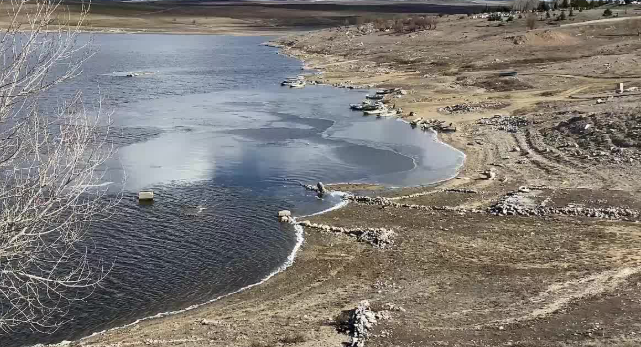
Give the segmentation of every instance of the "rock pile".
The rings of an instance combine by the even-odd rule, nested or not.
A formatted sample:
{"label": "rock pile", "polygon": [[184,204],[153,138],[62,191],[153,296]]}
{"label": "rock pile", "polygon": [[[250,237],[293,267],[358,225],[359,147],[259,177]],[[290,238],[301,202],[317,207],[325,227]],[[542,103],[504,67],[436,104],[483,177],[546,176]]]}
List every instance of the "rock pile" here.
{"label": "rock pile", "polygon": [[291,221],[292,219],[291,211],[287,210],[282,210],[278,212],[278,215],[280,222],[287,223]]}
{"label": "rock pile", "polygon": [[420,118],[410,121],[410,126],[413,128],[418,128],[424,131],[429,130],[433,130],[440,133],[454,132],[458,129],[451,124],[453,123],[446,124],[446,122],[441,120],[431,119],[425,119]]}
{"label": "rock pile", "polygon": [[373,23],[365,23],[367,24],[360,25],[356,27],[357,32],[362,35],[367,35],[375,32],[376,31]]}
{"label": "rock pile", "polygon": [[349,333],[351,337],[351,341],[347,346],[356,347],[361,347],[365,346],[365,342],[369,335],[370,331],[377,322],[383,319],[389,319],[389,314],[385,311],[375,312],[371,310],[369,301],[363,299],[355,309],[348,311],[347,322],[340,322],[339,330]]}
{"label": "rock pile", "polygon": [[395,232],[392,230],[384,228],[353,228],[339,227],[322,224],[313,223],[307,220],[296,223],[302,226],[313,228],[328,232],[333,232],[346,234],[352,237],[356,237],[359,242],[366,242],[378,248],[384,248],[394,243]]}
{"label": "rock pile", "polygon": [[450,114],[455,113],[463,113],[478,112],[487,109],[500,109],[509,106],[509,104],[504,102],[483,102],[485,103],[463,104],[458,104],[439,108],[437,111]]}
{"label": "rock pile", "polygon": [[530,206],[521,203],[522,198],[519,194],[525,192],[522,187],[519,192],[513,192],[508,194],[496,203],[487,209],[488,213],[499,216],[517,215],[522,216],[543,216],[554,215],[577,216],[614,220],[639,221],[640,212],[636,210],[622,207],[592,208],[573,205],[569,205],[564,207],[550,207],[543,204],[536,206]]}
{"label": "rock pile", "polygon": [[542,129],[540,134],[544,143],[557,149],[572,157],[593,162],[615,164],[633,163],[641,161],[641,128],[640,124],[641,116],[636,114],[608,112],[596,114],[574,116],[558,123],[556,126]]}
{"label": "rock pile", "polygon": [[393,199],[382,197],[374,197],[362,196],[346,195],[344,199],[364,204],[373,205],[378,205],[386,207],[405,208],[421,210],[426,211],[441,211],[464,212],[479,213],[484,211],[474,209],[468,209],[459,207],[441,206],[430,206],[413,204],[403,203],[397,203],[393,201]]}
{"label": "rock pile", "polygon": [[472,189],[458,188],[449,188],[451,189],[446,189],[443,191],[448,192],[454,192],[470,194],[478,194],[478,191]]}
{"label": "rock pile", "polygon": [[480,125],[491,126],[499,130],[500,130],[512,133],[516,133],[521,128],[525,127],[529,124],[529,120],[524,117],[520,116],[508,116],[496,115],[492,117],[485,117],[481,119],[476,123]]}
{"label": "rock pile", "polygon": [[320,198],[321,197],[328,192],[326,191],[328,191],[322,182],[318,182],[315,186],[313,185],[309,185],[301,184],[301,186],[308,190],[316,192]]}
{"label": "rock pile", "polygon": [[492,169],[487,169],[489,170],[485,170],[482,174],[486,180],[491,180],[496,178],[496,172]]}
{"label": "rock pile", "polygon": [[364,86],[353,84],[353,82],[351,81],[343,81],[345,82],[341,82],[332,84],[332,86],[337,88],[354,89],[359,89],[368,88],[371,86]]}

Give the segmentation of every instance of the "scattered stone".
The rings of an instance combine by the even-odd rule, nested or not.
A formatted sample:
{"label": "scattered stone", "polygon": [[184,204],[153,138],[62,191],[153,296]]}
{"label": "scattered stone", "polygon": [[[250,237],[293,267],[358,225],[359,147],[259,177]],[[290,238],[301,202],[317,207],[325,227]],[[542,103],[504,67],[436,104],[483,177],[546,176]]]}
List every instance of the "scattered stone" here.
{"label": "scattered stone", "polygon": [[511,133],[516,133],[519,129],[527,126],[529,122],[525,117],[517,116],[508,116],[496,115],[490,118],[486,117],[480,119],[476,124],[487,126],[492,126],[498,130],[505,131]]}
{"label": "scattered stone", "polygon": [[345,234],[356,238],[360,242],[366,242],[378,248],[385,248],[394,243],[395,232],[392,230],[384,228],[373,228],[369,227],[365,228],[351,228],[332,226],[324,224],[317,224],[306,220],[296,223],[302,226],[319,229],[325,232],[333,232]]}
{"label": "scattered stone", "polygon": [[451,189],[446,189],[443,191],[448,192],[455,192],[471,194],[477,194],[478,192],[478,191],[470,189],[460,188],[449,188]]}
{"label": "scattered stone", "polygon": [[301,184],[301,186],[308,190],[316,192],[321,199],[328,191],[328,190],[324,185],[322,182],[319,182],[315,185],[311,185]]}
{"label": "scattered stone", "polygon": [[399,306],[393,304],[388,302],[383,305],[384,309],[389,311],[393,311],[406,312],[406,311],[403,307]]}
{"label": "scattered stone", "polygon": [[482,173],[487,180],[491,180],[496,178],[496,172],[492,169],[488,169],[490,170],[487,170]]}
{"label": "scattered stone", "polygon": [[286,223],[291,221],[292,219],[291,215],[291,211],[287,210],[282,210],[278,212],[278,215],[280,222]]}
{"label": "scattered stone", "polygon": [[198,322],[202,325],[209,326],[227,326],[230,325],[217,320],[211,320],[203,318]]}
{"label": "scattered stone", "polygon": [[419,119],[409,123],[413,128],[418,127],[424,131],[431,130],[439,133],[443,133],[454,132],[458,129],[452,123],[446,124],[446,122],[441,120],[431,119],[424,120],[420,117]]}
{"label": "scattered stone", "polygon": [[488,208],[487,212],[494,215],[501,216],[515,215],[522,216],[541,216],[554,215],[577,216],[614,220],[637,221],[640,215],[639,211],[627,208],[619,207],[595,208],[570,205],[563,207],[553,207],[547,206],[548,201],[544,200],[541,204],[533,205],[530,200],[528,194],[532,194],[532,190],[538,190],[543,189],[538,187],[520,187],[518,191],[507,194],[496,203]]}
{"label": "scattered stone", "polygon": [[447,113],[451,114],[456,113],[463,113],[478,112],[482,111],[486,109],[501,109],[509,106],[509,103],[503,102],[483,102],[485,103],[463,104],[459,104],[443,107],[438,109],[439,112]]}
{"label": "scattered stone", "polygon": [[287,216],[283,216],[279,218],[280,222],[285,223],[289,223],[292,219],[291,217]]}
{"label": "scattered stone", "polygon": [[291,215],[291,211],[287,210],[282,210],[278,212],[278,216],[280,217],[284,217],[285,216],[290,217]]}
{"label": "scattered stone", "polygon": [[583,161],[589,161],[593,164],[604,164],[629,165],[641,160],[641,115],[633,112],[628,113],[618,112],[605,112],[595,114],[574,116],[548,128],[544,128],[533,134],[539,137],[541,143],[538,147],[549,146],[564,154]]}
{"label": "scattered stone", "polygon": [[363,299],[356,308],[348,312],[348,320],[339,329],[348,333],[351,337],[351,341],[347,346],[356,347],[364,347],[366,339],[369,337],[369,332],[378,321],[376,317],[376,313],[371,310],[369,301]]}
{"label": "scattered stone", "polygon": [[424,192],[405,196],[393,198],[360,196],[348,195],[343,197],[344,199],[364,204],[373,205],[377,205],[385,207],[406,208],[427,211],[447,211],[463,213],[467,212],[476,213],[480,213],[484,211],[476,209],[468,209],[460,207],[440,206],[431,206],[403,203],[397,203],[393,201],[395,200],[415,197],[433,193],[431,192]]}
{"label": "scattered stone", "polygon": [[[414,128],[415,128],[423,122],[423,118],[421,117],[419,117],[419,118],[411,120],[410,123],[411,127]],[[412,117],[414,116],[414,112],[410,112],[410,117]]]}

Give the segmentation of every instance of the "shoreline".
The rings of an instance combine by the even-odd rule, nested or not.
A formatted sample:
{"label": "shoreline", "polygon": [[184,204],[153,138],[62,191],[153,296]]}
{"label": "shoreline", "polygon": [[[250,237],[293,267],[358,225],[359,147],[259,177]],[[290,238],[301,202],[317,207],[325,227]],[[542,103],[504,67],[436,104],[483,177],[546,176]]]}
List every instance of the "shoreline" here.
{"label": "shoreline", "polygon": [[[342,201],[333,206],[321,211],[307,215],[295,217],[290,223],[296,232],[296,237],[297,241],[284,263],[278,268],[256,283],[248,285],[232,292],[218,296],[212,299],[196,304],[191,305],[183,309],[172,311],[161,312],[156,314],[138,319],[130,323],[96,332],[84,337],[72,341],[65,340],[57,343],[47,344],[43,345],[39,343],[27,347],[35,347],[42,346],[59,347],[68,346],[75,343],[81,343],[82,341],[108,334],[124,329],[136,326],[143,322],[150,320],[154,320],[181,314],[203,307],[225,298],[264,284],[271,278],[284,272],[294,264],[296,256],[305,241],[304,234],[304,229],[301,225],[296,223],[296,219],[316,216],[342,208],[348,204],[349,200],[340,200]],[[338,191],[333,191],[329,194],[345,195],[346,193]]]}
{"label": "shoreline", "polygon": [[[351,339],[337,331],[337,315],[364,300],[372,302],[375,311],[390,315],[373,327],[370,345],[462,345],[585,346],[591,342],[615,346],[641,343],[631,324],[641,319],[637,283],[641,278],[641,262],[636,255],[641,246],[637,222],[619,216],[619,209],[641,210],[637,164],[593,162],[591,156],[572,156],[543,136],[587,112],[603,113],[613,105],[595,106],[591,100],[572,101],[570,96],[586,89],[611,88],[597,78],[580,80],[564,77],[534,78],[541,68],[566,77],[564,69],[589,69],[603,64],[610,57],[597,57],[595,63],[581,56],[594,49],[588,44],[575,47],[567,65],[562,62],[533,68],[527,63],[533,52],[557,52],[556,47],[539,44],[537,34],[513,51],[504,29],[521,36],[517,23],[508,28],[480,27],[473,19],[445,21],[435,33],[389,37],[375,33],[358,36],[370,53],[384,54],[382,48],[391,45],[390,54],[375,63],[366,60],[368,51],[350,50],[348,34],[334,30],[310,33],[293,43],[321,53],[298,51],[299,57],[307,67],[325,71],[319,78],[325,82],[385,86],[409,86],[410,94],[401,100],[403,109],[416,110],[419,115],[455,122],[460,129],[452,134],[440,134],[436,139],[464,153],[465,159],[456,177],[428,187],[408,187],[385,191],[372,202],[355,202],[310,218],[311,222],[343,228],[383,227],[397,233],[393,247],[381,250],[340,233],[305,230],[305,241],[292,266],[263,284],[179,315],[143,322],[137,326],[83,341],[81,346],[102,347],[146,344],[194,346],[284,346],[292,341],[301,346],[336,346]],[[391,63],[382,77],[371,71],[405,53],[417,51],[423,44],[444,57],[447,62],[412,60],[401,69]],[[528,71],[511,83],[531,84],[523,89],[495,90],[477,81],[509,68]],[[510,101],[505,108],[446,114],[438,109],[449,105],[478,103],[496,99]],[[571,214],[581,209],[603,207],[615,216]],[[468,70],[465,58],[450,58],[464,46],[476,65]],[[611,42],[581,33],[581,40],[609,47]],[[490,121],[520,120],[514,132]],[[556,28],[554,34],[567,44],[576,38]],[[620,63],[613,68],[629,73],[638,65]],[[493,44],[503,45],[498,57],[485,51]],[[548,215],[529,214],[533,207],[546,206]],[[518,54],[526,63],[501,64]],[[637,105],[624,97],[620,109]],[[482,174],[492,169],[496,177],[482,178]],[[639,50],[641,44],[619,38]],[[593,335],[604,328],[608,334]],[[581,16],[600,15],[595,11]]]}
{"label": "shoreline", "polygon": [[[182,314],[188,314],[190,311],[201,308],[226,298],[246,291],[264,284],[276,275],[285,276],[286,270],[294,264],[298,253],[303,252],[302,247],[305,242],[305,229],[302,225],[297,223],[299,219],[322,216],[322,215],[345,207],[349,204],[349,200],[343,199],[335,205],[321,211],[306,215],[295,216],[290,223],[296,232],[297,242],[285,261],[281,266],[259,281],[229,293],[221,295],[198,304],[194,304],[179,310],[162,312],[149,316],[137,319],[130,323],[96,332],[78,339],[69,341],[65,340],[57,343],[49,344],[43,346],[58,347],[62,347],[92,339],[121,330],[134,327],[144,322],[161,319]],[[388,192],[392,192],[402,189],[422,188],[429,187],[431,188],[438,187],[449,181],[454,179],[465,166],[465,161],[467,156],[465,152],[442,140],[436,131],[431,130],[436,142],[451,148],[460,154],[463,158],[461,163],[452,177],[446,178],[430,183],[413,186],[395,187],[385,187],[378,184],[363,182],[357,183],[369,186],[381,187]],[[269,41],[260,44],[279,49],[278,54],[282,54],[281,50],[283,47]],[[329,194],[335,194],[342,196],[350,194],[348,191],[331,190]],[[127,32],[127,34],[167,34],[160,32]],[[409,121],[400,117],[395,117],[395,121],[401,121],[409,126]],[[353,184],[351,183],[328,183],[328,187],[339,185]],[[303,60],[294,55],[287,56],[301,61],[301,66],[305,66]],[[201,33],[204,35],[227,35],[221,34]],[[42,346],[42,344],[35,344],[27,347],[33,347]],[[108,34],[106,32],[89,32],[94,33]],[[182,35],[183,33],[176,32],[172,34]],[[113,33],[115,34],[126,34],[122,33]],[[337,88],[330,85],[328,87]]]}

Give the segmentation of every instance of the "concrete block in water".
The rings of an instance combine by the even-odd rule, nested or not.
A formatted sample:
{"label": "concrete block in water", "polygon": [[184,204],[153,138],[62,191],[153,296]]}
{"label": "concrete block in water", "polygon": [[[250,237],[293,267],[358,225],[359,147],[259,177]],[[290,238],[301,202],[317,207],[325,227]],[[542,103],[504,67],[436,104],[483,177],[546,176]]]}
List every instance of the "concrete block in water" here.
{"label": "concrete block in water", "polygon": [[138,196],[139,200],[144,201],[149,201],[154,200],[154,195],[152,191],[141,191]]}
{"label": "concrete block in water", "polygon": [[282,210],[278,212],[278,217],[290,217],[291,215],[291,211],[287,210]]}

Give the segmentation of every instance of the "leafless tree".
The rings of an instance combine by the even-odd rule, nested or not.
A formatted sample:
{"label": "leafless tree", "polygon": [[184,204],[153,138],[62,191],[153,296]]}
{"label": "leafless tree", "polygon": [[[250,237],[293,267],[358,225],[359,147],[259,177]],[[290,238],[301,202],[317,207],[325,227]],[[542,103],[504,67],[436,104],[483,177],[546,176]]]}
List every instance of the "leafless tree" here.
{"label": "leafless tree", "polygon": [[531,11],[537,9],[539,5],[539,0],[514,0],[512,8],[516,11]]}
{"label": "leafless tree", "polygon": [[81,65],[91,53],[87,45],[79,43],[77,36],[88,9],[84,6],[80,14],[72,14],[62,8],[58,0],[17,1],[2,4],[10,18],[0,33],[0,329],[6,332],[25,325],[35,330],[49,332],[60,326],[71,302],[84,299],[109,270],[105,266],[88,262],[88,248],[82,239],[88,223],[104,216],[116,200],[106,198],[106,187],[100,184],[103,163],[113,150],[106,144],[107,122],[99,116],[99,110],[87,110],[81,100],[82,95],[79,91],[69,100],[59,100],[52,106],[51,90],[79,74]]}

